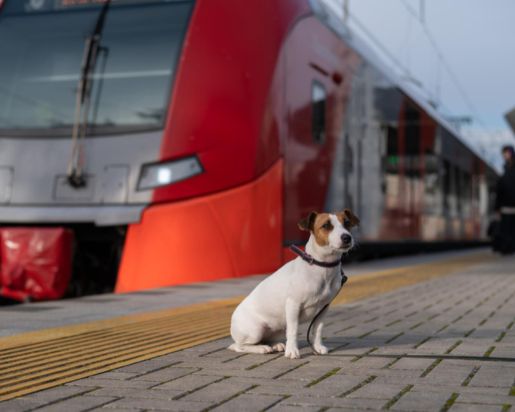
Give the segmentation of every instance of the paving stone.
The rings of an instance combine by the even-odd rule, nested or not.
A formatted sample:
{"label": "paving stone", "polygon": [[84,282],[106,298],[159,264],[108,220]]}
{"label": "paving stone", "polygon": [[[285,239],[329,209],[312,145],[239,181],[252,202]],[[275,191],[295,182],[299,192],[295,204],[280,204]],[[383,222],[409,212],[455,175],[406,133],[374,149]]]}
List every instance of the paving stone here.
{"label": "paving stone", "polygon": [[485,341],[468,339],[464,341],[461,345],[454,350],[452,354],[455,356],[469,356],[482,357],[493,345],[493,341]]}
{"label": "paving stone", "polygon": [[245,394],[236,397],[222,404],[218,407],[213,410],[217,411],[221,411],[236,412],[246,411],[250,412],[254,411],[257,412],[262,411],[270,407],[278,402],[284,398],[280,396],[268,395]]}
{"label": "paving stone", "polygon": [[461,393],[460,396],[460,402],[473,403],[478,403],[494,405],[501,404],[511,405],[515,405],[515,396],[508,396],[506,393],[503,397],[502,395],[470,393]]}
{"label": "paving stone", "polygon": [[406,385],[404,384],[389,384],[372,382],[353,392],[347,396],[350,398],[375,399],[381,399],[388,400],[392,398],[398,394]]}
{"label": "paving stone", "polygon": [[[283,381],[279,381],[275,380],[271,381],[266,380],[263,381],[257,386],[247,391],[248,393],[255,394],[263,394],[285,396],[297,394],[305,394],[310,392],[310,388],[306,388],[305,385],[306,383],[302,381],[294,381],[291,383]],[[339,393],[337,389],[336,391],[331,391],[331,393]],[[321,392],[319,390],[315,393],[319,394]]]}
{"label": "paving stone", "polygon": [[285,374],[278,378],[277,380],[280,381],[283,379],[304,381],[305,384],[309,384],[309,383],[321,378],[325,375],[338,368],[337,363],[322,365],[314,365],[314,362],[309,362],[292,371]]}
{"label": "paving stone", "polygon": [[126,380],[104,379],[93,377],[70,382],[65,385],[68,386],[90,387],[113,388],[124,388],[143,389],[151,387],[154,383],[146,381]]}
{"label": "paving stone", "polygon": [[451,412],[502,412],[502,405],[496,405],[474,404],[457,402],[452,405],[450,409]]}
{"label": "paving stone", "polygon": [[[438,382],[432,382],[428,385],[426,381],[422,378],[409,383],[403,382],[407,385],[414,385],[409,392],[433,393],[437,394],[441,393],[445,394],[449,393],[459,393],[461,397],[467,394],[471,394],[475,396],[480,396],[486,399],[490,398],[502,398],[508,395],[509,391],[505,388],[483,387],[473,387],[457,385],[450,385],[446,383],[438,384]],[[375,381],[380,382],[379,378]]]}
{"label": "paving stone", "polygon": [[162,382],[168,381],[179,378],[186,375],[190,374],[199,370],[198,368],[184,367],[177,367],[174,366],[166,368],[140,375],[132,380],[136,382],[139,381]]}
{"label": "paving stone", "polygon": [[[411,382],[416,380],[420,378],[420,371],[416,370],[397,370],[381,369],[370,371],[373,375],[377,376],[377,381],[385,381],[392,380],[396,382]],[[347,374],[363,375],[367,375],[369,371],[365,370],[357,370],[345,371],[341,372]]]}
{"label": "paving stone", "polygon": [[185,391],[173,390],[166,390],[146,389],[144,390],[128,388],[102,388],[87,393],[87,396],[114,396],[120,398],[145,398],[154,399],[171,400],[175,397],[181,395]]}
{"label": "paving stone", "polygon": [[[220,369],[214,368],[207,367],[199,369],[197,374],[214,377],[219,379],[228,377],[247,378],[251,378],[272,379],[275,375],[279,373],[273,369],[261,370],[258,368],[249,370],[236,368],[230,369]],[[280,373],[287,372],[289,369],[284,368]]]}
{"label": "paving stone", "polygon": [[374,410],[380,410],[368,407],[363,407],[360,405],[356,405],[358,406],[341,406],[337,407],[325,408],[322,410],[325,412],[346,412],[351,411],[355,412],[358,411],[360,412]]}
{"label": "paving stone", "polygon": [[412,358],[405,357],[399,360],[391,366],[391,369],[408,370],[414,370],[423,371],[431,365],[434,361],[434,359]]}
{"label": "paving stone", "polygon": [[156,399],[144,399],[124,398],[111,403],[105,406],[104,411],[108,412],[112,409],[122,410],[126,408],[134,408],[144,410],[180,411],[201,411],[213,405],[208,402],[191,402],[180,400],[173,401]]}
{"label": "paving stone", "polygon": [[38,411],[45,412],[69,412],[71,411],[76,412],[87,411],[100,406],[106,405],[114,401],[116,401],[117,397],[96,397],[78,396],[65,400],[55,403],[49,405],[38,409]]}
{"label": "paving stone", "polygon": [[224,381],[211,384],[180,399],[186,401],[199,401],[208,402],[212,404],[216,404],[224,401],[234,396],[251,388],[253,386],[246,383],[240,383],[237,378],[231,378]]}
{"label": "paving stone", "polygon": [[321,408],[317,406],[299,406],[287,405],[280,402],[280,403],[267,410],[267,411],[274,412],[318,412]]}
{"label": "paving stone", "polygon": [[193,391],[200,387],[208,385],[217,381],[223,379],[223,377],[217,376],[213,376],[194,374],[190,374],[174,380],[153,387],[153,389],[162,391],[166,391],[179,392],[181,393]]}
{"label": "paving stone", "polygon": [[24,397],[19,397],[21,398],[17,398],[1,402],[0,403],[0,411],[11,412],[23,412],[31,410],[37,407],[42,405],[42,403],[37,401],[33,399],[28,399]]}
{"label": "paving stone", "polygon": [[205,355],[214,351],[224,350],[232,343],[232,339],[230,337],[214,341],[201,345],[189,348],[185,351],[192,353],[197,353],[201,355]]}
{"label": "paving stone", "polygon": [[272,379],[287,375],[289,372],[293,372],[297,368],[310,361],[307,359],[300,359],[290,360],[281,355],[275,356],[274,357],[270,356],[263,357],[263,364],[256,364],[254,368],[245,370],[238,369],[233,367],[225,369],[207,368],[202,369],[204,372],[215,373],[217,372],[225,376],[257,377]]}
{"label": "paving stone", "polygon": [[405,394],[392,406],[390,410],[395,411],[437,411],[441,409],[453,393],[449,391],[441,392],[422,392],[410,391]]}
{"label": "paving stone", "polygon": [[137,375],[153,371],[164,367],[171,366],[175,365],[183,361],[186,356],[186,352],[182,351],[181,352],[173,353],[164,357],[160,357],[141,362],[140,362],[117,369],[117,372],[124,373],[133,373]]}
{"label": "paving stone", "polygon": [[126,380],[135,377],[139,375],[137,373],[133,373],[114,371],[110,371],[112,372],[107,372],[95,375],[94,376],[95,378],[108,379]]}
{"label": "paving stone", "polygon": [[345,365],[344,368],[348,368],[352,367],[353,369],[356,368],[368,370],[381,369],[385,367],[390,363],[391,363],[393,359],[385,357],[363,357],[357,361],[353,364],[349,365]]}
{"label": "paving stone", "polygon": [[[251,367],[264,361],[264,355],[254,354],[243,354],[239,353],[231,352],[232,357],[224,361],[220,364],[217,364],[218,367],[225,368],[240,368],[245,369]],[[206,358],[199,358],[205,362]]]}
{"label": "paving stone", "polygon": [[104,407],[97,408],[88,410],[88,412],[93,411],[98,412],[102,411],[103,412],[145,412],[145,410],[144,409],[136,408],[113,408],[109,407],[109,404]]}
{"label": "paving stone", "polygon": [[304,396],[322,397],[333,396],[339,396],[351,390],[362,383],[364,381],[370,377],[366,374],[361,376],[338,373],[306,389],[302,394]]}
{"label": "paving stone", "polygon": [[358,405],[362,409],[381,409],[385,403],[384,400],[374,399],[360,399],[359,400],[349,398],[329,397],[312,397],[299,395],[295,395],[282,402],[288,405],[301,406],[305,407],[306,406],[310,407],[317,406],[320,408],[325,408],[334,407],[338,408],[343,407],[357,407]]}
{"label": "paving stone", "polygon": [[[490,387],[468,386],[464,387],[463,385],[458,387],[452,388],[453,392],[458,392],[461,394],[469,394],[490,396],[497,397],[501,397],[508,396],[510,392],[510,388],[502,387]],[[515,400],[515,398],[512,399]]]}
{"label": "paving stone", "polygon": [[[515,379],[515,365],[511,366],[503,367],[500,364],[495,366],[485,366],[481,367],[477,373],[470,382],[469,386],[504,387],[508,388],[512,386]],[[515,356],[515,353],[512,355]]]}
{"label": "paving stone", "polygon": [[510,344],[504,344],[494,343],[495,347],[495,349],[491,356],[509,358],[513,358],[513,357],[515,353],[515,339],[514,342]]}
{"label": "paving stone", "polygon": [[392,358],[404,355],[405,354],[415,355],[417,354],[413,349],[413,345],[411,342],[410,344],[386,346],[379,346],[377,350],[374,353],[375,356],[384,355],[391,356]]}
{"label": "paving stone", "polygon": [[441,385],[443,383],[453,385],[460,385],[469,375],[473,370],[475,364],[471,362],[465,365],[462,361],[444,360],[428,373],[428,375],[424,378],[428,385],[433,382],[437,382]]}
{"label": "paving stone", "polygon": [[[53,402],[87,393],[93,390],[93,388],[76,387],[68,386],[60,386],[57,387],[38,392],[24,396],[27,401],[33,401],[40,404],[44,404]],[[1,407],[2,403],[0,403],[0,410],[2,409]]]}

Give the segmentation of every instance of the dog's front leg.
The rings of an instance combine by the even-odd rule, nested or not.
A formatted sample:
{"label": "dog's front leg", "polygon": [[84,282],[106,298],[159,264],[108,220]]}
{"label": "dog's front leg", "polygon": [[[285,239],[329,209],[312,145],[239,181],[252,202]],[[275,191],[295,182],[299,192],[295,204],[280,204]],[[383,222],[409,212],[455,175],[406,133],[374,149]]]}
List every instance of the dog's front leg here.
{"label": "dog's front leg", "polygon": [[297,342],[298,330],[300,307],[299,303],[289,298],[286,301],[286,305],[285,309],[286,315],[286,340],[285,357],[292,359],[300,358],[300,355]]}
{"label": "dog's front leg", "polygon": [[318,316],[316,320],[313,325],[315,335],[314,340],[313,348],[316,354],[320,355],[324,355],[328,353],[328,348],[322,344],[322,339],[323,319],[328,309],[328,305]]}

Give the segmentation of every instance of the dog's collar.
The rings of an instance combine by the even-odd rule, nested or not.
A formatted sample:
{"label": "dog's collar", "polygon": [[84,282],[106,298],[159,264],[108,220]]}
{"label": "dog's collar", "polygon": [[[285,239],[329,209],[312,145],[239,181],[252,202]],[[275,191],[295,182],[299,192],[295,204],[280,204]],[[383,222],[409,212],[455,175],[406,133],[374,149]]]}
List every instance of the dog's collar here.
{"label": "dog's collar", "polygon": [[343,254],[341,259],[331,262],[325,262],[317,260],[312,256],[295,245],[291,245],[290,248],[293,252],[299,256],[305,261],[311,265],[315,265],[317,266],[329,268],[338,266],[343,260]]}

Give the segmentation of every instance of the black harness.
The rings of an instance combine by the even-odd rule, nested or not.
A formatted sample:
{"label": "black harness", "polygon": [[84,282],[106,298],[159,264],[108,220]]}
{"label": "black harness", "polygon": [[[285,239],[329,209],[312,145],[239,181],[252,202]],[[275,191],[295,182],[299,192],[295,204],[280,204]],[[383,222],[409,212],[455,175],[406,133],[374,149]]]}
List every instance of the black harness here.
{"label": "black harness", "polygon": [[[336,297],[343,286],[348,279],[343,270],[342,261],[343,263],[343,254],[341,259],[331,262],[325,262],[319,261],[315,259],[310,255],[295,245],[291,245],[290,248],[291,250],[309,264],[327,268],[331,268],[340,265],[341,282],[340,287],[338,291],[335,296]],[[314,317],[310,323],[307,332],[307,341],[309,345],[315,354],[319,354],[318,353],[313,346],[310,340],[310,335],[311,329],[316,320],[320,317],[329,306],[332,302],[332,300],[322,308]]]}

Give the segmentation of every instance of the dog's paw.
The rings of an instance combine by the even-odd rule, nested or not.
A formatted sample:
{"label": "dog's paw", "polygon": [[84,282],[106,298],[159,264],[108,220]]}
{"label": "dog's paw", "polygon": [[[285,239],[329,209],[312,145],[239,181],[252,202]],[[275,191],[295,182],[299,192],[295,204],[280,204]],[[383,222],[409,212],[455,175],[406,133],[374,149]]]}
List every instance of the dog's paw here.
{"label": "dog's paw", "polygon": [[328,353],[329,351],[327,347],[321,344],[317,345],[316,343],[314,346],[314,350],[316,354],[320,355],[324,355]]}
{"label": "dog's paw", "polygon": [[272,346],[266,345],[259,345],[258,352],[259,353],[264,354],[268,354],[274,352]]}
{"label": "dog's paw", "polygon": [[284,352],[285,350],[285,344],[281,342],[271,345],[274,352]]}
{"label": "dog's paw", "polygon": [[296,347],[286,347],[285,352],[285,357],[289,358],[290,359],[299,359],[300,357],[300,353],[298,348]]}

